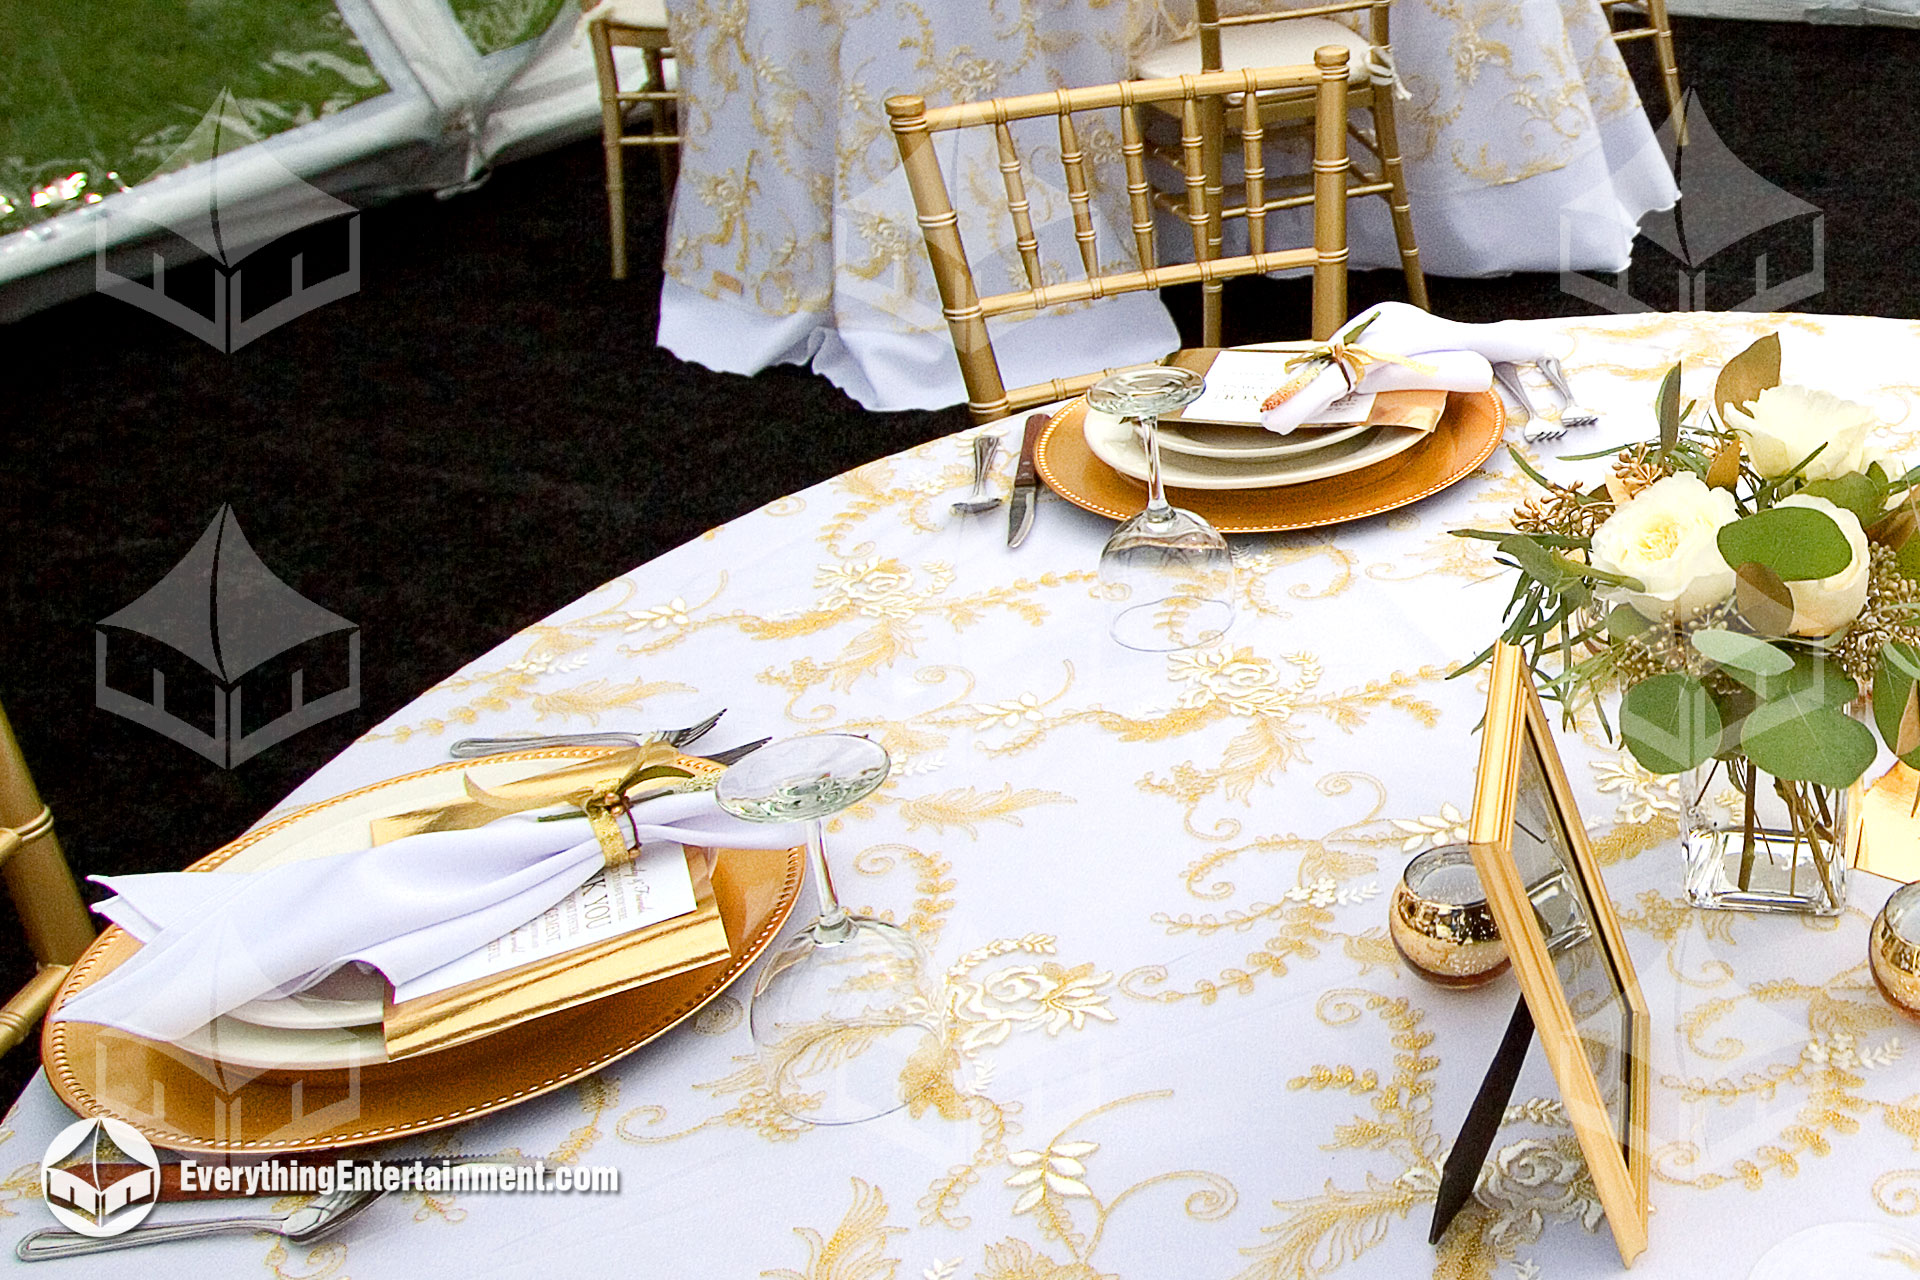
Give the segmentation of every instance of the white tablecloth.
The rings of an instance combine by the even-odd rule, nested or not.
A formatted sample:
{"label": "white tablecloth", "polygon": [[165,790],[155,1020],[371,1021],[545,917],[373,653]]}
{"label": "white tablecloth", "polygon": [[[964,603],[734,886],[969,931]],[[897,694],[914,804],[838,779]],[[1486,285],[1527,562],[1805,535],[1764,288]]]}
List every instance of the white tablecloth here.
{"label": "white tablecloth", "polygon": [[[1126,79],[1130,52],[1192,29],[1191,0],[1010,0],[990,6],[795,0],[678,0],[670,10],[688,104],[681,176],[667,246],[659,341],[680,357],[743,374],[780,362],[808,362],[870,409],[935,408],[965,399],[883,102],[894,93],[919,92],[934,104]],[[1598,7],[1589,0],[1400,0],[1392,18],[1396,62],[1411,98],[1397,107],[1421,259],[1430,274],[1472,276],[1515,271],[1622,271],[1641,215],[1671,205],[1678,192]],[[1134,295],[996,328],[996,347],[1010,386],[1158,357],[1178,345],[1173,325],[1154,296]],[[1107,259],[1132,255],[1116,138],[1089,133]],[[1001,187],[989,138],[957,165],[954,136],[941,139],[941,157],[961,208],[991,209]],[[1058,190],[1036,189],[1036,219],[1051,272],[1079,274],[1067,203]],[[1351,227],[1355,266],[1399,266],[1383,201],[1356,202]],[[996,288],[1019,272],[1005,228],[963,224],[977,276]],[[1029,180],[1060,186],[1056,141],[1035,133]],[[1275,334],[1307,332],[1304,315]]]}
{"label": "white tablecloth", "polygon": [[[1003,519],[950,517],[969,470],[965,435],[936,441],[769,505],[624,576],[485,655],[368,735],[289,799],[307,801],[442,760],[449,740],[466,733],[676,725],[728,706],[715,747],[758,735],[841,728],[880,736],[899,765],[885,789],[830,834],[842,896],[913,928],[958,996],[957,1070],[919,1110],[844,1129],[804,1129],[770,1111],[757,1086],[740,985],[688,1024],[592,1080],[445,1134],[433,1150],[530,1154],[623,1170],[618,1196],[392,1196],[312,1252],[249,1238],[160,1247],[115,1263],[159,1278],[273,1272],[374,1280],[429,1275],[969,1277],[1603,1276],[1620,1267],[1537,1050],[1494,1148],[1500,1160],[1443,1271],[1425,1237],[1437,1169],[1504,1028],[1517,989],[1510,977],[1468,994],[1429,986],[1400,967],[1384,935],[1386,894],[1411,848],[1455,838],[1471,799],[1484,680],[1442,678],[1493,635],[1511,584],[1451,528],[1496,522],[1527,487],[1508,459],[1416,508],[1316,533],[1237,539],[1244,615],[1220,650],[1170,656],[1133,655],[1107,642],[1088,583],[1109,524],[1049,497],[1024,548],[1006,550]],[[1910,1025],[1880,1001],[1864,971],[1865,930],[1886,886],[1858,875],[1846,916],[1829,924],[1690,911],[1681,905],[1673,788],[1640,772],[1588,727],[1558,736],[1652,1010],[1653,1223],[1636,1276],[1739,1277],[1777,1239],[1823,1220],[1872,1220],[1920,1235],[1920,1070]],[[1911,374],[1920,326],[1891,320],[1699,315],[1562,322],[1575,389],[1606,419],[1534,454],[1539,466],[1570,475],[1552,456],[1645,437],[1657,378],[1673,358],[1687,361],[1685,397],[1705,396],[1720,362],[1778,323],[1789,377],[1849,391],[1885,415],[1891,445],[1920,456]],[[0,1134],[6,1241],[49,1220],[35,1192],[39,1154],[67,1115],[36,1080]]]}

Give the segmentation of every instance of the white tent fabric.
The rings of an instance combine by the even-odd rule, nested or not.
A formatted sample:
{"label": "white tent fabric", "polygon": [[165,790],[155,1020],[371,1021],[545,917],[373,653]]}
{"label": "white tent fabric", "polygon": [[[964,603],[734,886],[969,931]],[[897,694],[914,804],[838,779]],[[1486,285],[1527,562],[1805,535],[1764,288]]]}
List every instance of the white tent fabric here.
{"label": "white tent fabric", "polygon": [[255,244],[338,211],[315,200],[289,202],[285,194],[293,177],[359,204],[414,191],[454,192],[483,178],[490,164],[593,132],[600,112],[590,52],[576,33],[580,10],[568,3],[542,37],[492,54],[477,54],[444,0],[336,0],[338,9],[390,91],[249,145],[218,154],[219,166],[199,164],[171,172],[0,238],[0,322],[92,289],[94,252],[138,241],[160,227],[177,230],[203,222],[212,203],[225,221],[247,221]]}

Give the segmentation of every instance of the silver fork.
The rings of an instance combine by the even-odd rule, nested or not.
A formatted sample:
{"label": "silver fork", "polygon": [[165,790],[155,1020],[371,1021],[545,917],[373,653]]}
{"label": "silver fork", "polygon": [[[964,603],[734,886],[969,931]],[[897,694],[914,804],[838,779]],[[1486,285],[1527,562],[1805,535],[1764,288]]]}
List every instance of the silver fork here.
{"label": "silver fork", "polygon": [[1564,428],[1574,428],[1595,425],[1599,420],[1599,415],[1576,404],[1565,374],[1556,358],[1549,356],[1540,359],[1536,363],[1563,401],[1559,424]]}
{"label": "silver fork", "polygon": [[141,1247],[150,1244],[230,1233],[266,1232],[296,1242],[312,1241],[332,1232],[368,1208],[385,1193],[381,1190],[338,1190],[320,1196],[304,1206],[284,1215],[249,1215],[191,1222],[143,1225],[113,1237],[91,1237],[56,1228],[41,1228],[21,1238],[15,1248],[16,1257],[29,1262]]}
{"label": "silver fork", "polygon": [[986,493],[991,467],[1000,443],[998,436],[983,434],[975,438],[973,444],[973,488],[969,500],[953,502],[950,507],[951,513],[957,515],[980,514],[997,508],[1003,500],[998,496],[987,498]]}
{"label": "silver fork", "polygon": [[448,750],[452,759],[471,759],[513,751],[561,746],[639,746],[661,743],[679,748],[689,745],[710,731],[725,713],[725,708],[699,722],[683,728],[642,734],[632,734],[613,732],[539,736],[533,735],[464,739],[454,742]]}
{"label": "silver fork", "polygon": [[1523,442],[1532,443],[1557,437],[1565,431],[1564,424],[1543,418],[1527,394],[1516,367],[1510,363],[1499,362],[1492,365],[1495,378],[1525,416],[1527,421],[1522,431]]}

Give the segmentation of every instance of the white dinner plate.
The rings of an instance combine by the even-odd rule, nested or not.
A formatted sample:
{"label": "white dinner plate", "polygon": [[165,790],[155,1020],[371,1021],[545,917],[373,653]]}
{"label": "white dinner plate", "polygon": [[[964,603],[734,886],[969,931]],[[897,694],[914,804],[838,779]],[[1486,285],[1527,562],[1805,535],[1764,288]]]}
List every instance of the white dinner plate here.
{"label": "white dinner plate", "polygon": [[[375,999],[364,992],[342,991],[348,998],[329,1011],[321,998],[300,1009],[289,1000],[260,1001],[219,1019],[175,1043],[189,1052],[237,1067],[273,1070],[335,1070],[388,1061],[381,1021],[385,990]],[[541,758],[475,762],[467,769],[401,781],[333,805],[312,821],[294,822],[243,849],[212,874],[261,870],[293,862],[371,848],[371,820],[466,799],[463,775],[487,788],[550,771],[565,762],[569,754],[546,752]],[[351,1018],[359,1011],[359,1025],[341,1025],[335,1018]],[[598,754],[598,748],[577,752],[582,760]],[[337,994],[322,987],[316,997]]]}
{"label": "white dinner plate", "polygon": [[346,966],[312,987],[288,997],[254,1000],[231,1011],[230,1017],[258,1026],[297,1029],[334,1029],[380,1023],[384,1015],[385,979],[376,971],[358,964]]}
{"label": "white dinner plate", "polygon": [[1250,462],[1297,455],[1328,447],[1356,437],[1369,429],[1365,422],[1324,428],[1303,427],[1285,435],[1260,428],[1191,423],[1161,422],[1159,429],[1162,450],[1194,457],[1213,458],[1239,462]]}
{"label": "white dinner plate", "polygon": [[[1427,439],[1430,434],[1410,427],[1374,427],[1332,446],[1292,456],[1244,462],[1174,455],[1162,450],[1162,479],[1168,487],[1198,490],[1236,490],[1271,488],[1307,483],[1361,470],[1393,457]],[[1118,473],[1144,483],[1148,475],[1145,452],[1130,425],[1113,416],[1088,410],[1084,418],[1084,438],[1094,456]]]}

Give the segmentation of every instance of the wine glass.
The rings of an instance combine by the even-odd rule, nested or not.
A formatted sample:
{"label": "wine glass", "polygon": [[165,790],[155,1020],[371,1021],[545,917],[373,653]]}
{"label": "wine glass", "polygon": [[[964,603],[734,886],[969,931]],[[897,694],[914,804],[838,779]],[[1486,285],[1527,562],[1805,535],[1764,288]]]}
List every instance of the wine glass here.
{"label": "wine glass", "polygon": [[932,1066],[942,1051],[942,1008],[923,949],[909,932],[887,922],[846,912],[837,899],[824,853],[823,819],[858,802],[881,785],[892,765],[885,748],[863,736],[829,733],[792,738],[763,747],[730,767],[718,780],[715,796],[722,809],[749,822],[807,822],[809,854],[819,902],[818,916],[769,959],[756,982],[749,1015],[751,1031],[779,1107],[795,1118],[811,1124],[848,1124],[883,1116],[908,1102],[908,1070],[921,1060]]}
{"label": "wine glass", "polygon": [[1100,559],[1101,592],[1111,606],[1110,635],[1129,649],[1166,652],[1211,644],[1222,638],[1234,619],[1234,571],[1226,540],[1202,516],[1168,504],[1162,480],[1157,429],[1157,415],[1188,405],[1204,391],[1205,381],[1187,368],[1151,367],[1114,374],[1093,385],[1087,396],[1090,407],[1133,423],[1141,435],[1148,463],[1148,502],[1145,510],[1118,526],[1106,544]]}

